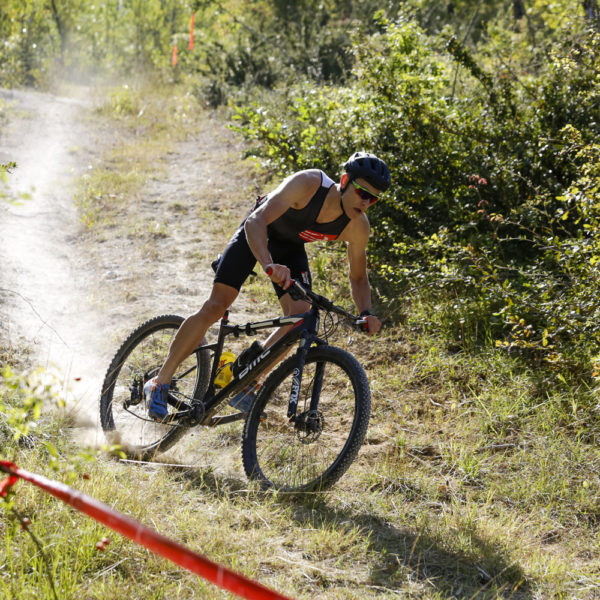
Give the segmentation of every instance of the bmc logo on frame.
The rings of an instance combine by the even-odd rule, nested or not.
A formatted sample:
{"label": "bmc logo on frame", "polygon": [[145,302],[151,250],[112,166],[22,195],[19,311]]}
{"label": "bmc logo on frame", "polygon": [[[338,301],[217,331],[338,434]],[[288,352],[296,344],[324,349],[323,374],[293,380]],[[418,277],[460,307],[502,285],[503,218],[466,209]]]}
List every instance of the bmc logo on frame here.
{"label": "bmc logo on frame", "polygon": [[266,349],[263,353],[253,360],[246,368],[241,371],[237,379],[241,379],[252,369],[263,359],[269,354],[270,354],[271,350],[270,349]]}

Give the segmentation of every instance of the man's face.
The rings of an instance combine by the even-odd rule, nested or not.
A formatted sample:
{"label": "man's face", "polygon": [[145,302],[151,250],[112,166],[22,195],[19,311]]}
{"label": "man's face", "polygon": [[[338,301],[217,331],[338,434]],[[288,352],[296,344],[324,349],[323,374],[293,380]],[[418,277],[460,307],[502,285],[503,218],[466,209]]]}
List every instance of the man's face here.
{"label": "man's face", "polygon": [[373,204],[377,201],[381,192],[364,180],[360,178],[352,180],[344,173],[341,183],[346,186],[343,196],[344,206],[347,215],[351,218],[356,218],[365,212]]}

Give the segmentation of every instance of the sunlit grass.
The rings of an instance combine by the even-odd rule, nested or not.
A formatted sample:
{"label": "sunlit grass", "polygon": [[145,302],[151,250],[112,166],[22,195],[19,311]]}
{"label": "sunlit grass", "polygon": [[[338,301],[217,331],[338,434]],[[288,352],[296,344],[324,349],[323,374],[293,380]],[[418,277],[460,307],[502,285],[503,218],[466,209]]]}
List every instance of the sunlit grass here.
{"label": "sunlit grass", "polygon": [[[375,340],[340,326],[330,340],[355,354],[368,372],[372,395],[372,416],[366,440],[355,463],[330,492],[299,497],[258,493],[239,470],[241,424],[230,425],[219,438],[220,457],[235,467],[230,470],[193,463],[194,441],[205,431],[199,427],[176,447],[184,453],[177,458],[190,468],[127,464],[108,458],[70,468],[77,449],[67,442],[69,421],[43,421],[31,446],[20,446],[5,440],[5,453],[26,469],[64,481],[182,543],[295,599],[416,598],[431,600],[456,598],[523,599],[596,598],[600,592],[600,481],[597,425],[589,417],[599,410],[596,392],[557,386],[554,394],[540,396],[536,373],[525,370],[515,359],[491,347],[457,351],[432,332],[417,326],[432,307],[414,298]],[[192,199],[147,197],[144,182],[166,176],[163,160],[177,137],[166,126],[152,123],[165,107],[174,106],[162,98],[154,99],[131,91],[117,93],[117,105],[109,104],[98,118],[108,118],[126,133],[82,183],[82,210],[92,238],[125,240],[148,261],[141,269],[131,255],[122,258],[128,270],[117,303],[128,311],[157,257],[155,240],[173,239],[178,230],[165,225],[164,211],[188,222],[209,223],[219,252],[252,202],[248,189],[208,194],[224,177],[222,171]],[[225,598],[232,597],[114,533],[22,482],[16,486],[15,507],[32,520],[31,529],[43,544],[60,598]],[[0,598],[52,598],[38,548],[7,512],[0,521]],[[354,310],[348,291],[346,259],[343,245],[331,254],[314,245],[310,249],[315,290]],[[279,306],[268,280],[260,271],[242,290],[247,309],[231,309],[237,320],[279,313]],[[214,258],[198,234],[183,252],[191,272],[209,265]],[[51,441],[59,452],[60,471],[52,471],[42,441]],[[387,321],[392,303],[375,293],[375,310]],[[136,219],[141,202],[155,202],[152,219]],[[0,349],[0,359],[14,362],[14,348]],[[101,553],[95,543],[107,535],[112,541]],[[171,111],[181,123],[190,123],[179,109]],[[238,352],[249,339],[241,338],[233,349]]]}
{"label": "sunlit grass", "polygon": [[[373,412],[367,439],[354,466],[330,492],[293,498],[257,493],[243,476],[192,468],[181,470],[158,466],[137,466],[104,459],[86,466],[86,478],[76,476],[73,485],[178,541],[295,598],[393,598],[401,594],[426,599],[458,597],[505,598],[593,598],[598,588],[598,515],[600,454],[596,446],[557,420],[556,404],[563,405],[563,398],[549,398],[536,407],[534,382],[503,355],[450,355],[428,337],[413,336],[409,345],[407,330],[401,328],[385,331],[375,345],[363,337],[351,339],[339,329],[335,341],[350,346],[366,365],[373,389]],[[15,499],[18,510],[32,519],[32,530],[45,544],[56,586],[67,597],[111,597],[150,598],[154,597],[207,598],[228,596],[22,483]],[[48,597],[49,589],[36,548],[7,516],[3,525],[4,544],[0,550],[3,565],[2,594],[16,598]],[[49,472],[42,450],[17,450],[14,457],[23,467],[61,479],[67,472]],[[239,456],[241,427],[232,426],[223,444]],[[95,543],[107,534],[112,540],[103,553],[96,550]],[[65,461],[74,450],[63,442],[57,445]],[[61,433],[58,426],[48,429],[53,440]]]}

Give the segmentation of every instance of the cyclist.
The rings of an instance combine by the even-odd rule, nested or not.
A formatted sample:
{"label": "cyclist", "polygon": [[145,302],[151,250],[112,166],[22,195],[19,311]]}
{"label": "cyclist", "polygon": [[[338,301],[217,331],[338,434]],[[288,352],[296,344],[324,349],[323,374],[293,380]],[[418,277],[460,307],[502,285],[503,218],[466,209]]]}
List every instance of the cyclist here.
{"label": "cyclist", "polygon": [[[371,310],[371,290],[367,273],[366,250],[370,229],[366,211],[391,184],[390,172],[385,162],[373,154],[356,151],[344,165],[344,171],[338,185],[319,169],[304,170],[287,177],[273,192],[257,199],[256,204],[233,235],[218,262],[211,294],[200,310],[186,319],[176,334],[165,361],[156,377],[146,383],[144,388],[151,418],[161,422],[168,418],[167,394],[173,374],[178,366],[202,341],[209,327],[218,321],[235,300],[243,284],[258,262],[272,282],[285,316],[308,311],[308,304],[303,300],[293,300],[287,290],[293,278],[309,288],[311,284],[311,276],[304,244],[308,242],[341,240],[346,243],[351,294],[361,316],[366,316],[368,333],[373,336],[381,329],[381,322]],[[259,384],[255,383],[233,399],[231,405],[248,413]],[[265,346],[271,345],[288,330],[289,326],[278,329],[265,341]]]}

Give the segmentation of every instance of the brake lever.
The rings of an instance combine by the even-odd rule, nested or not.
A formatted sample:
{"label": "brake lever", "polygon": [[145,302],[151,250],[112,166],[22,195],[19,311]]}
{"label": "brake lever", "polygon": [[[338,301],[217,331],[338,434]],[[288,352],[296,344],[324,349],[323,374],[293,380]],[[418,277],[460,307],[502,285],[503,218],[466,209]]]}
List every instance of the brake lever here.
{"label": "brake lever", "polygon": [[358,329],[363,332],[368,332],[368,322],[366,318],[358,318],[354,323],[357,329]]}
{"label": "brake lever", "polygon": [[301,284],[299,284],[296,280],[292,280],[290,285],[287,290],[290,296],[294,300],[303,300],[308,298],[308,294]]}

